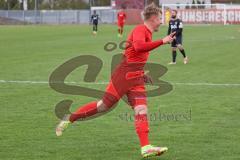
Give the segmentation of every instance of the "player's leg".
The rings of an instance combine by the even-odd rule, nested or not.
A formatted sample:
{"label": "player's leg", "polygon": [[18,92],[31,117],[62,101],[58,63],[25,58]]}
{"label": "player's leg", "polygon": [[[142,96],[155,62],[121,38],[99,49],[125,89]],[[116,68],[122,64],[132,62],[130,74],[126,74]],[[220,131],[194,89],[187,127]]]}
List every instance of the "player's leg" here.
{"label": "player's leg", "polygon": [[177,47],[182,54],[185,59],[186,55],[186,54],[184,49],[182,45],[183,44],[177,44]]}
{"label": "player's leg", "polygon": [[183,56],[184,60],[183,59],[184,64],[187,64],[188,62],[188,57],[187,57],[184,49],[182,45],[180,44],[178,44],[177,47]]}
{"label": "player's leg", "polygon": [[78,120],[83,120],[91,117],[100,115],[104,112],[106,112],[110,110],[118,101],[121,97],[116,91],[114,87],[112,82],[110,82],[106,89],[106,91],[102,99],[98,101],[93,101],[84,105],[79,107],[75,112],[69,115],[65,115],[65,116],[60,122],[56,128],[56,134],[57,136],[61,136],[63,132],[68,126],[69,124],[73,123]]}
{"label": "player's leg", "polygon": [[177,47],[181,53],[184,59],[183,61],[185,65],[186,64],[188,63],[188,57],[187,57],[184,49],[182,45],[182,36],[176,38],[176,43]]}
{"label": "player's leg", "polygon": [[121,25],[120,30],[120,35],[122,35],[122,34],[123,29]]}
{"label": "player's leg", "polygon": [[123,35],[124,25],[125,24],[121,24],[121,28],[120,32],[121,36]]}
{"label": "player's leg", "polygon": [[140,85],[138,86],[132,87],[128,93],[127,94],[130,105],[133,107],[135,114],[135,129],[139,139],[141,147],[141,153],[143,157],[159,156],[160,155],[168,150],[166,147],[155,147],[151,145],[150,145],[148,136],[149,132],[149,126],[147,114],[148,112],[147,106],[147,102],[146,93],[144,85]]}
{"label": "player's leg", "polygon": [[134,106],[135,118],[135,123],[136,131],[138,135],[141,145],[141,153],[144,158],[149,157],[155,156],[159,156],[161,155],[169,149],[166,147],[156,147],[150,144],[149,145],[148,135],[149,131],[149,127],[147,115],[147,106],[145,105],[139,105],[141,104]]}
{"label": "player's leg", "polygon": [[121,28],[118,24],[118,37],[121,37]]}
{"label": "player's leg", "polygon": [[120,22],[118,22],[118,37],[122,37],[123,29],[123,24]]}
{"label": "player's leg", "polygon": [[124,27],[124,23],[121,23],[121,34],[120,32],[122,38],[123,35]]}
{"label": "player's leg", "polygon": [[177,46],[176,44],[176,40],[173,40],[173,42],[171,44],[172,58],[172,60],[169,64],[168,62],[169,65],[176,64],[176,60],[177,54],[176,50]]}
{"label": "player's leg", "polygon": [[120,37],[120,31],[121,33],[120,28],[120,24],[118,20],[117,24],[118,28],[118,37]]}
{"label": "player's leg", "polygon": [[93,33],[94,35],[97,34],[97,27],[98,23],[97,22],[93,22]]}
{"label": "player's leg", "polygon": [[98,32],[98,23],[96,23],[96,32]]}
{"label": "player's leg", "polygon": [[57,136],[61,136],[63,131],[67,128],[69,124],[74,122],[78,120],[79,119],[83,119],[91,117],[106,111],[108,110],[108,107],[103,102],[103,100],[98,100],[100,101],[94,101],[86,104],[78,108],[74,113],[67,115],[65,115],[63,119],[60,122],[56,128],[56,134]]}
{"label": "player's leg", "polygon": [[[104,104],[103,100],[98,100],[100,101],[94,101],[86,104],[80,107],[73,113],[69,116],[69,120],[72,124],[73,123],[79,119],[85,119],[96,115],[97,114],[104,112],[108,110],[108,108],[106,104]],[[111,107],[110,105],[109,108]]]}
{"label": "player's leg", "polygon": [[177,55],[175,42],[173,42],[172,47],[172,61],[168,64],[173,65],[171,64],[176,64],[176,59]]}
{"label": "player's leg", "polygon": [[95,24],[93,23],[92,33],[94,34],[95,30]]}
{"label": "player's leg", "polygon": [[149,125],[147,115],[147,106],[145,104],[139,105],[141,104],[137,105],[137,103],[134,107],[135,117],[135,129],[139,139],[141,147],[143,147],[149,145],[149,140],[148,136],[149,132]]}

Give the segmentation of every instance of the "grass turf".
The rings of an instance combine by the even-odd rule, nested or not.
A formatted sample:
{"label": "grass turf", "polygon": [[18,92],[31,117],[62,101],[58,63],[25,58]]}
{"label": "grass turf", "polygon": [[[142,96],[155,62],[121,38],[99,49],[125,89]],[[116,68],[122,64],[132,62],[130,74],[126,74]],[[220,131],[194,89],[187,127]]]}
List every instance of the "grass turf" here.
{"label": "grass turf", "polygon": [[[184,45],[191,62],[187,65],[182,64],[182,56],[178,52],[177,65],[167,66],[167,64],[171,59],[169,44],[153,51],[149,59],[150,62],[163,64],[168,67],[168,72],[161,78],[173,84],[174,88],[170,93],[159,97],[149,98],[149,112],[157,115],[157,119],[150,122],[150,140],[154,145],[169,146],[169,152],[157,159],[168,160],[200,160],[204,159],[219,160],[230,160],[239,159],[240,152],[239,135],[239,115],[240,79],[239,75],[240,26],[184,26]],[[141,159],[138,141],[135,132],[133,122],[129,117],[133,112],[124,102],[120,102],[116,109],[102,117],[88,121],[75,123],[60,137],[55,136],[55,126],[58,121],[55,115],[54,108],[57,103],[65,99],[71,99],[75,102],[70,110],[74,111],[78,106],[94,99],[82,96],[65,95],[54,91],[46,83],[5,83],[1,81],[0,86],[0,156],[2,160],[23,159],[53,159],[64,160],[68,159],[103,160],[124,160],[128,159],[134,160]],[[74,57],[81,55],[93,55],[99,57],[103,62],[103,67],[97,79],[98,82],[107,82],[110,74],[111,59],[114,54],[121,53],[120,48],[110,52],[104,51],[103,47],[109,40],[118,43],[122,40],[117,38],[116,26],[106,25],[101,25],[97,36],[91,35],[91,26],[76,26],[0,26],[0,80],[32,81],[47,81],[53,70],[61,64]],[[67,79],[71,81],[82,81],[86,67],[74,70]],[[165,36],[167,28],[162,26],[160,33],[154,34],[154,39]],[[106,85],[86,84],[87,87],[103,90]],[[133,26],[126,26],[124,39]],[[239,84],[237,85],[212,85],[210,84]],[[167,117],[159,117],[159,113]],[[124,119],[125,115],[128,115],[128,119]],[[190,82],[192,85],[185,84]]]}

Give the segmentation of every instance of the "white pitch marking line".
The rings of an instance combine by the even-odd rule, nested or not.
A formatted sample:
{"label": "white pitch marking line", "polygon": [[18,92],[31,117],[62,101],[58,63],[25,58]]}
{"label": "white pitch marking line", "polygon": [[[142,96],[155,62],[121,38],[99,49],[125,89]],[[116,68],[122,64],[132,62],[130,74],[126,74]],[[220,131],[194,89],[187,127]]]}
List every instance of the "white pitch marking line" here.
{"label": "white pitch marking line", "polygon": [[[188,82],[185,83],[181,82],[168,82],[171,84],[175,85],[179,85],[196,86],[240,86],[240,83],[207,83],[203,82],[199,83],[191,82],[192,83]],[[0,80],[0,83],[8,83],[25,84],[47,84],[50,82],[46,81],[37,81],[21,80]],[[72,84],[87,85],[105,85],[109,83],[109,82],[79,82],[69,81],[64,83],[68,84]],[[59,82],[54,82],[57,83]]]}

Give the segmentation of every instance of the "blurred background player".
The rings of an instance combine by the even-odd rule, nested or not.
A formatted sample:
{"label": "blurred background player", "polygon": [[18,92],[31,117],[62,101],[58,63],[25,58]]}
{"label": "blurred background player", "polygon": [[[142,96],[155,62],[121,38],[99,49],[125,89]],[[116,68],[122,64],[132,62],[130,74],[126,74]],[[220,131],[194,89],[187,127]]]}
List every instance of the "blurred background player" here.
{"label": "blurred background player", "polygon": [[117,15],[118,23],[118,37],[122,37],[123,31],[124,26],[126,18],[126,14],[122,8],[121,11],[120,9]]}
{"label": "blurred background player", "polygon": [[98,21],[100,18],[98,14],[96,13],[96,9],[95,11],[94,9],[93,14],[91,17],[91,21],[93,25],[93,34],[96,35],[98,30]]}
{"label": "blurred background player", "polygon": [[165,15],[165,24],[169,24],[169,22],[171,18],[171,12],[170,8],[166,8]]}
{"label": "blurred background player", "polygon": [[130,33],[127,40],[131,44],[126,48],[121,61],[112,74],[111,79],[101,100],[91,102],[79,107],[75,112],[70,115],[66,115],[63,119],[57,126],[56,131],[57,136],[61,136],[63,131],[66,129],[69,124],[73,123],[79,119],[83,120],[93,116],[100,115],[104,112],[108,112],[121,98],[122,96],[126,95],[128,99],[129,104],[132,108],[135,114],[135,129],[139,139],[141,147],[141,153],[143,157],[158,156],[162,154],[169,149],[166,147],[156,147],[151,145],[148,137],[149,131],[149,127],[147,115],[148,114],[147,103],[147,94],[145,88],[145,83],[151,82],[151,78],[144,74],[144,67],[148,59],[150,52],[154,49],[164,44],[172,42],[174,38],[174,33],[171,34],[162,39],[152,41],[152,33],[157,32],[161,23],[161,10],[156,6],[152,4],[146,7],[144,11],[144,24],[139,25],[134,28]]}
{"label": "blurred background player", "polygon": [[182,54],[184,59],[183,61],[185,65],[186,64],[188,63],[188,57],[187,57],[184,49],[182,45],[182,39],[183,25],[182,21],[178,18],[177,17],[177,10],[172,10],[171,13],[171,18],[169,22],[168,33],[168,35],[174,32],[176,32],[176,39],[171,43],[172,51],[172,61],[168,64],[176,64],[177,51],[177,47]]}

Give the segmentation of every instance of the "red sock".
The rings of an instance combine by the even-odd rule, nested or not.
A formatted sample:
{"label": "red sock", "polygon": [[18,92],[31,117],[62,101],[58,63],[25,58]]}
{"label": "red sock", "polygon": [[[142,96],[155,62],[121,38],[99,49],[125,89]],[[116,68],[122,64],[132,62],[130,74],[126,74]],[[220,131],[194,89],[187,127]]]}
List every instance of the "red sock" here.
{"label": "red sock", "polygon": [[138,114],[140,115],[135,115],[135,127],[137,135],[138,135],[141,147],[146,146],[144,145],[149,145],[148,132],[149,134],[149,128],[147,116],[146,114]]}
{"label": "red sock", "polygon": [[78,107],[78,110],[71,114],[70,118],[69,119],[71,123],[72,121],[72,123],[77,120],[81,118],[84,118],[82,119],[95,115],[97,112],[98,114],[97,106],[97,102],[90,102],[92,103],[84,104],[86,105],[80,107],[79,109]]}

